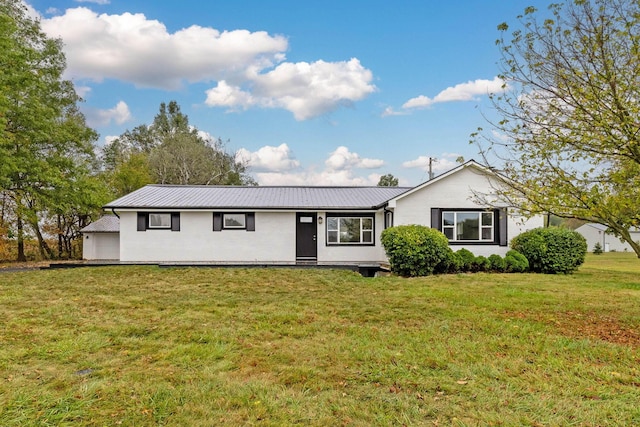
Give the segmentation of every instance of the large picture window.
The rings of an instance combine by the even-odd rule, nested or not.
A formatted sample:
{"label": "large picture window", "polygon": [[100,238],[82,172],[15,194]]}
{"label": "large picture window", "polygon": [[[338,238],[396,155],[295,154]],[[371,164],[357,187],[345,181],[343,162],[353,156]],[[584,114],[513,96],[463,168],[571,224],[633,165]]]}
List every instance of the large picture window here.
{"label": "large picture window", "polygon": [[361,245],[370,245],[374,243],[373,237],[374,233],[374,220],[373,216],[336,216],[332,215],[327,217],[327,244],[334,245],[344,244]]}
{"label": "large picture window", "polygon": [[476,212],[464,211],[460,212],[454,211],[442,211],[442,231],[450,241],[494,241],[494,212],[488,212],[484,211]]}
{"label": "large picture window", "polygon": [[431,227],[442,231],[449,240],[450,244],[477,245],[491,245],[508,246],[508,212],[506,208],[475,209],[437,208],[431,208]]}

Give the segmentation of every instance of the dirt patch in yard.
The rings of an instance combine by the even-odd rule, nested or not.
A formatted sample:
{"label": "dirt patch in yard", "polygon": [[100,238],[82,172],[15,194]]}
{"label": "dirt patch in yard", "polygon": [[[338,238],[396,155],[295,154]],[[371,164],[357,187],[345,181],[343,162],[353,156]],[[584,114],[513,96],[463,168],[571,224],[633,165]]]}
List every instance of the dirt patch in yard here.
{"label": "dirt patch in yard", "polygon": [[627,345],[636,348],[640,348],[640,328],[636,325],[625,324],[615,317],[611,315],[592,313],[586,313],[571,311],[566,312],[546,313],[537,313],[515,312],[505,313],[509,317],[538,321],[553,326],[560,334],[575,338],[586,338],[600,340],[616,344]]}

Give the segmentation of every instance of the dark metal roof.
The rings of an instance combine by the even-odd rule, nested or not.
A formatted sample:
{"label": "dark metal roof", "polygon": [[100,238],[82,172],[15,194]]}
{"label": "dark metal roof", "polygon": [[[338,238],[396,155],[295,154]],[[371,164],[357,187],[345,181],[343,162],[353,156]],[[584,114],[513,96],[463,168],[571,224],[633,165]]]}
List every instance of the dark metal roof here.
{"label": "dark metal roof", "polygon": [[108,233],[119,232],[119,218],[113,215],[105,215],[96,221],[92,223],[80,230],[83,233],[87,233],[91,232],[98,233]]}
{"label": "dark metal roof", "polygon": [[368,209],[381,207],[389,200],[410,189],[405,187],[347,187],[255,186],[191,186],[169,185],[148,185],[105,205],[109,209],[272,209]]}

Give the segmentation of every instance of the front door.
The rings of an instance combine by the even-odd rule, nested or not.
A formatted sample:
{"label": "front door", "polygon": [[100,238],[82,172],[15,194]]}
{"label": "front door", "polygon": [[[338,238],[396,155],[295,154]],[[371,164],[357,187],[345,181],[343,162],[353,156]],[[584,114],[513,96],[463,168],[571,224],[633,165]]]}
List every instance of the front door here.
{"label": "front door", "polygon": [[296,260],[301,261],[317,261],[317,230],[316,219],[317,215],[314,211],[313,213],[296,213]]}

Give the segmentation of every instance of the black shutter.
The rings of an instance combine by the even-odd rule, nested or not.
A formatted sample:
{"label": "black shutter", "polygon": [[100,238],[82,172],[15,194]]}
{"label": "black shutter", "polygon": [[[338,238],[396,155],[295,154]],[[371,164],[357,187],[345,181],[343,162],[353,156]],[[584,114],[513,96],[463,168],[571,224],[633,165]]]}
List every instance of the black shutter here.
{"label": "black shutter", "polygon": [[137,231],[146,231],[148,223],[148,214],[146,213],[138,212],[137,217]]}
{"label": "black shutter", "polygon": [[507,246],[508,244],[507,222],[508,218],[508,213],[507,208],[502,208],[497,210],[499,221],[499,246]]}
{"label": "black shutter", "polygon": [[222,213],[213,213],[213,231],[221,231],[222,229]]}
{"label": "black shutter", "polygon": [[438,208],[432,208],[431,211],[431,228],[436,229],[440,231],[442,231],[442,210]]}
{"label": "black shutter", "polygon": [[246,231],[255,231],[255,213],[247,213],[246,216]]}
{"label": "black shutter", "polygon": [[171,213],[171,230],[174,231],[180,231],[180,213]]}

